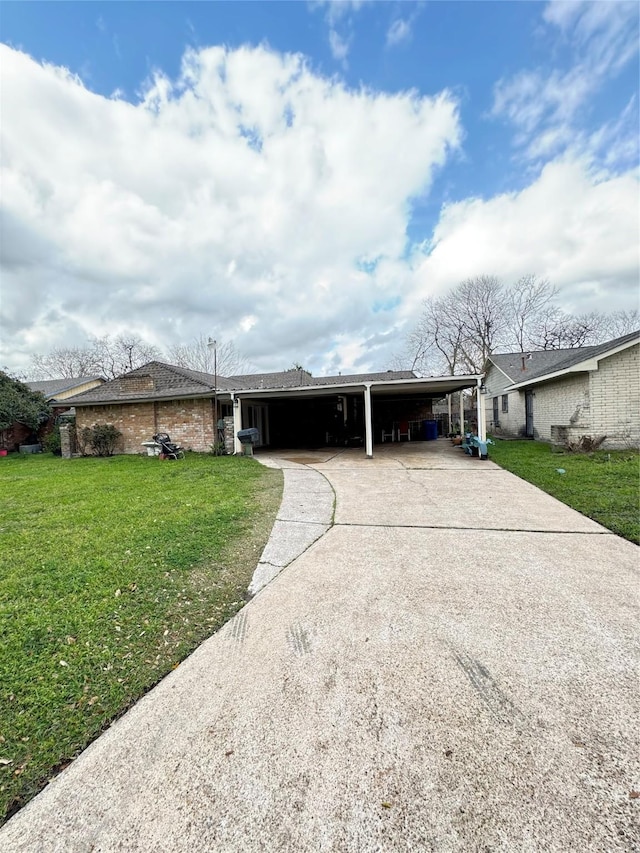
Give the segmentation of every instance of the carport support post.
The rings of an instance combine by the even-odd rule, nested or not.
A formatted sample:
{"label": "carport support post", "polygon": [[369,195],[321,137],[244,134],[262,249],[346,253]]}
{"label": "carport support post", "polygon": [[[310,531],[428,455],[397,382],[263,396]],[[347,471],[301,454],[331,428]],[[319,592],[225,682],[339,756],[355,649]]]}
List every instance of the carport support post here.
{"label": "carport support post", "polygon": [[365,419],[365,448],[367,458],[373,458],[373,441],[372,418],[371,391],[371,383],[365,383],[364,397]]}
{"label": "carport support post", "polygon": [[448,412],[448,433],[453,436],[452,413],[452,401],[451,394],[447,394]]}
{"label": "carport support post", "polygon": [[463,393],[462,389],[459,393],[459,401],[460,423],[460,435],[465,435],[464,422],[464,400]]}
{"label": "carport support post", "polygon": [[242,446],[237,435],[242,428],[242,422],[241,401],[233,394],[231,394],[233,408],[234,428],[234,454],[238,455],[242,454]]}
{"label": "carport support post", "polygon": [[477,399],[477,408],[478,436],[481,441],[486,441],[486,414],[484,402],[484,396],[482,392],[482,379],[478,378],[477,383],[476,395]]}

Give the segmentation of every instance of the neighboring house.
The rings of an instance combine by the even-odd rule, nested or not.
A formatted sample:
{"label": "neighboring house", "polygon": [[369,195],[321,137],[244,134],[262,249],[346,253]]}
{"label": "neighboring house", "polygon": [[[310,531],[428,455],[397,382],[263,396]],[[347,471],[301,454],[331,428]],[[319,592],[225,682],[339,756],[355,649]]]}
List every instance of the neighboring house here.
{"label": "neighboring house", "polygon": [[372,455],[373,443],[388,440],[394,424],[405,427],[412,423],[412,438],[422,437],[419,430],[431,413],[431,400],[462,389],[481,386],[481,375],[419,378],[412,371],[392,371],[344,376],[314,377],[304,370],[296,369],[275,373],[221,377],[154,361],[121,377],[66,400],[76,411],[76,428],[80,429],[98,423],[111,423],[123,433],[122,450],[126,453],[139,453],[154,433],[167,432],[176,443],[197,451],[208,451],[222,435],[220,422],[224,420],[224,434],[228,452],[238,452],[237,431],[244,428],[257,427],[261,444],[276,448],[363,445],[368,455]]}
{"label": "neighboring house", "polygon": [[67,378],[42,381],[26,382],[27,386],[33,391],[41,392],[52,406],[57,402],[82,393],[100,385],[105,383],[106,380],[101,376],[86,376],[71,379]]}
{"label": "neighboring house", "polygon": [[599,345],[571,349],[495,354],[488,358],[485,367],[485,393],[487,430],[497,435],[526,437],[559,442],[574,441],[585,435],[593,437],[607,436],[604,447],[640,447],[640,332],[634,332]]}
{"label": "neighboring house", "polygon": [[63,401],[67,398],[91,389],[105,382],[104,377],[94,376],[87,376],[73,379],[59,379],[43,381],[24,382],[30,390],[42,393],[52,408],[52,414],[48,421],[44,422],[38,429],[34,430],[21,423],[17,422],[7,431],[5,441],[7,449],[17,451],[22,444],[39,442],[52,430],[57,416],[69,408]]}

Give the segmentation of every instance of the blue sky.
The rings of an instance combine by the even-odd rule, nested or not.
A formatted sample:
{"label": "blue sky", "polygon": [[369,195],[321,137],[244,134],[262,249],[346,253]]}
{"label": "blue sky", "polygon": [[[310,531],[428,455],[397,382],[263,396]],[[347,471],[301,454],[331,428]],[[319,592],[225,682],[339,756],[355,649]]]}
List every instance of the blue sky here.
{"label": "blue sky", "polygon": [[3,364],[26,371],[30,353],[106,332],[135,331],[162,347],[205,333],[233,341],[259,369],[278,369],[300,361],[317,373],[387,367],[426,297],[441,294],[469,275],[498,274],[508,283],[529,272],[548,278],[559,288],[562,307],[575,312],[638,307],[638,6],[614,2],[480,2],[393,3],[367,2],[72,3],[4,2],[1,14],[4,173],[2,198],[5,247],[9,249],[3,276]]}

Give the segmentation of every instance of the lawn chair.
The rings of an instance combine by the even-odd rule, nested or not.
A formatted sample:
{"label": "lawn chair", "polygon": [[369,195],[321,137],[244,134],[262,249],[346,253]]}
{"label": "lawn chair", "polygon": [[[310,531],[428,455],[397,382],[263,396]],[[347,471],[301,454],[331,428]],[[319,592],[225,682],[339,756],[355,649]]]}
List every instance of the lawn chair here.
{"label": "lawn chair", "polygon": [[183,448],[172,442],[169,435],[166,433],[159,433],[154,435],[153,436],[153,440],[159,444],[161,448],[161,458],[178,460],[184,457],[184,453]]}

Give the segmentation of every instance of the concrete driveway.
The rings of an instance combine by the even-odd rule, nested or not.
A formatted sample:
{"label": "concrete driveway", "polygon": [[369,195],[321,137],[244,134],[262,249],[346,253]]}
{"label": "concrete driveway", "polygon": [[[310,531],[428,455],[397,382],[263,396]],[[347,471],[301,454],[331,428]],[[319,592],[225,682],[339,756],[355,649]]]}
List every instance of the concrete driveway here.
{"label": "concrete driveway", "polygon": [[379,448],[371,461],[356,449],[335,455],[291,453],[268,463],[284,465],[290,486],[280,536],[296,524],[322,524],[322,518],[308,518],[309,494],[336,491],[335,519],[295,561],[272,569],[273,578],[234,619],[132,709],[0,832],[0,851],[16,851],[359,851],[640,851],[640,710],[638,672],[638,549],[489,462],[472,459],[441,441]]}

